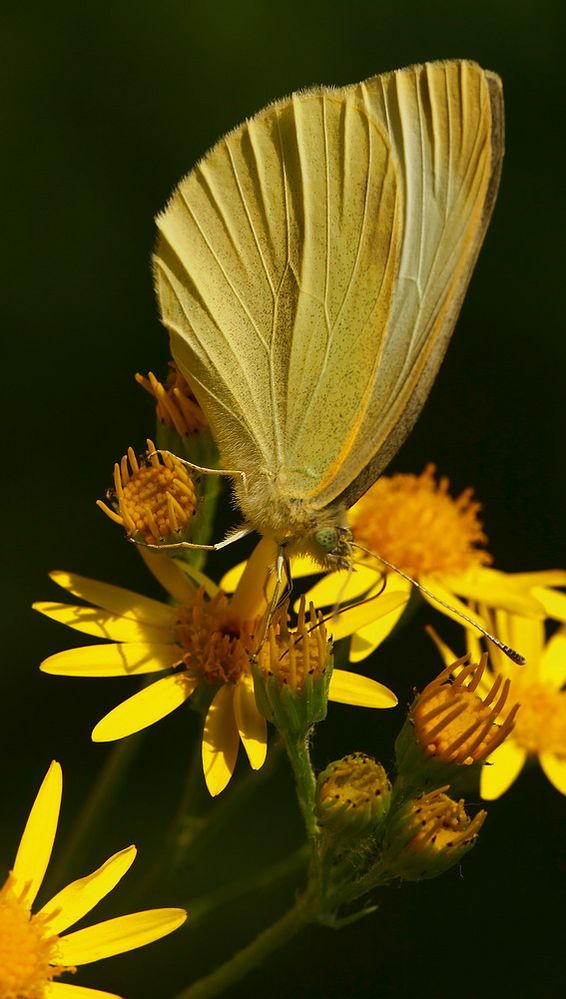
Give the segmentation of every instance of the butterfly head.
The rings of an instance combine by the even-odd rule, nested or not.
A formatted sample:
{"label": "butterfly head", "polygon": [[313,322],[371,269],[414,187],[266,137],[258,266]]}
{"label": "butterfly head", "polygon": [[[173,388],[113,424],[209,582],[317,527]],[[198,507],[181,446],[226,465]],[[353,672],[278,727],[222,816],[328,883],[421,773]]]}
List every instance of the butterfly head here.
{"label": "butterfly head", "polygon": [[312,548],[315,556],[325,567],[333,569],[346,568],[351,564],[352,548],[352,536],[349,529],[339,526],[325,526],[316,528],[312,536]]}

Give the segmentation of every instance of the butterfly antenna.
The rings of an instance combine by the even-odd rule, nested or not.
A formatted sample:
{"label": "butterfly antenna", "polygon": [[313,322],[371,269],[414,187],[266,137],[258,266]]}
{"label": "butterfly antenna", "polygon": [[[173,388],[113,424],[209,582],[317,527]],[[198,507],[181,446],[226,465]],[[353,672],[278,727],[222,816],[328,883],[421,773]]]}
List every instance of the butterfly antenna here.
{"label": "butterfly antenna", "polygon": [[365,548],[357,543],[352,543],[353,547],[357,548],[369,556],[377,559],[383,564],[395,572],[439,605],[455,614],[481,633],[517,665],[526,665],[527,661],[522,655],[501,641],[486,629],[466,614],[438,597],[431,591],[382,556]]}

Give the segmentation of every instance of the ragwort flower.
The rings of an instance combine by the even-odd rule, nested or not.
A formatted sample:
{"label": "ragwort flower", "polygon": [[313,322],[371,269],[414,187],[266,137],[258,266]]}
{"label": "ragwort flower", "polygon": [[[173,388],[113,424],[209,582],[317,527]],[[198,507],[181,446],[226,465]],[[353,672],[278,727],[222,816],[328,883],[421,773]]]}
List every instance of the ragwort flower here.
{"label": "ragwort flower", "polygon": [[[223,791],[233,774],[241,740],[252,768],[259,769],[265,761],[267,748],[266,721],[256,707],[249,654],[254,648],[254,632],[266,607],[265,581],[274,556],[272,543],[262,540],[251,557],[233,595],[229,598],[216,584],[191,566],[183,570],[170,558],[141,550],[145,561],[176,603],[163,603],[115,586],[64,572],[52,572],[51,577],[58,585],[95,606],[88,607],[49,602],[36,603],[34,607],[45,615],[89,635],[104,639],[104,643],[65,651],[49,657],[40,667],[46,673],[69,676],[138,676],[161,672],[167,675],[138,691],[106,715],[91,733],[94,741],[116,740],[148,727],[185,703],[202,683],[210,686],[212,697],[205,721],[202,745],[203,768],[207,787],[213,796]],[[361,706],[383,707],[384,687],[371,679],[341,670],[334,671],[329,695],[332,700]],[[359,614],[345,612],[333,628],[335,639],[351,633],[359,621]],[[382,605],[384,612],[392,607],[395,599],[388,597]],[[397,701],[388,691],[390,707]]]}
{"label": "ragwort flower", "polygon": [[[478,694],[483,695],[495,678],[502,678],[509,686],[510,693],[509,704],[516,702],[520,704],[513,729],[502,744],[489,755],[482,770],[480,787],[482,798],[490,800],[496,799],[508,789],[518,776],[526,762],[537,757],[543,770],[550,781],[561,793],[566,794],[566,689],[566,628],[561,628],[546,642],[544,622],[540,619],[506,613],[501,610],[491,615],[487,607],[479,607],[488,627],[500,640],[519,649],[527,658],[527,666],[517,667],[495,646],[489,647],[489,665],[478,689]],[[472,656],[478,656],[480,644],[475,634],[467,631],[466,636],[469,651]],[[446,663],[454,660],[453,652],[432,633]]]}
{"label": "ragwort flower", "polygon": [[54,980],[77,970],[77,966],[137,948],[165,936],[184,923],[187,913],[179,908],[153,909],[108,920],[71,933],[61,934],[91,911],[118,883],[130,868],[136,856],[136,848],[131,846],[112,856],[94,872],[70,884],[51,899],[36,914],[31,911],[49,863],[57,828],[62,792],[62,773],[60,765],[54,761],[46,774],[28,818],[13,867],[0,891],[0,999],[120,999],[109,993]]}
{"label": "ragwort flower", "polygon": [[[566,596],[550,588],[566,585],[566,572],[505,573],[491,567],[492,558],[484,547],[487,541],[479,515],[481,508],[469,488],[456,497],[450,496],[448,479],[442,476],[437,482],[435,466],[430,463],[420,475],[402,474],[381,477],[349,511],[349,525],[356,543],[381,556],[418,582],[440,600],[482,624],[466,601],[481,601],[490,607],[541,618],[549,615],[566,622]],[[383,587],[383,576],[375,571],[380,562],[367,555],[350,579],[342,572],[328,575],[314,585],[306,595],[318,606],[333,605],[337,599],[344,601],[370,595]],[[364,659],[388,636],[404,610],[401,604],[394,612],[359,629],[352,639],[351,658],[354,662]],[[408,600],[412,585],[394,572],[384,567],[388,592],[402,594]],[[461,618],[423,592],[423,597],[435,608],[461,624]]]}

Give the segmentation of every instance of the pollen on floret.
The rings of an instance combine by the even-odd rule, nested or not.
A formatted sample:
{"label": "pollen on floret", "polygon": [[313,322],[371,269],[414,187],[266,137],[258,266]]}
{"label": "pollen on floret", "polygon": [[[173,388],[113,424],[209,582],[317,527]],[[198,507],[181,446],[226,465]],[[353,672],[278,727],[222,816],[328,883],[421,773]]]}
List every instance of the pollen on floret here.
{"label": "pollen on floret", "polygon": [[487,662],[487,654],[483,654],[479,664],[472,663],[465,657],[443,670],[424,690],[412,708],[410,717],[414,728],[415,739],[426,755],[448,764],[470,765],[484,761],[503,741],[513,728],[519,705],[515,704],[510,710],[506,709],[511,680],[496,676],[488,693],[483,699],[477,693]]}
{"label": "pollen on floret", "polygon": [[381,477],[351,510],[349,515],[350,525],[355,541],[386,559],[400,569],[416,579],[433,573],[458,574],[476,566],[490,564],[493,558],[483,548],[487,540],[480,517],[481,505],[473,497],[473,491],[470,487],[455,497],[449,494],[449,479],[441,476],[437,481],[435,465],[429,464],[420,475],[402,474]]}
{"label": "pollen on floret", "polygon": [[197,590],[192,604],[177,607],[176,639],[183,650],[182,660],[186,669],[208,683],[213,684],[237,683],[244,673],[250,673],[249,656],[256,622],[242,622],[230,612],[230,600],[221,590],[210,600],[202,587]]}
{"label": "pollen on floret", "polygon": [[114,467],[114,488],[111,494],[114,510],[101,500],[96,503],[114,522],[122,525],[131,539],[140,539],[149,544],[157,544],[183,534],[196,510],[198,501],[194,482],[186,468],[179,459],[167,452],[158,453],[152,441],[147,439],[147,454],[139,461],[132,447]]}
{"label": "pollen on floret", "polygon": [[180,372],[175,362],[171,361],[169,365],[169,371],[165,384],[159,381],[151,370],[146,377],[138,373],[135,377],[137,382],[156,400],[156,415],[161,423],[174,429],[179,436],[186,437],[198,432],[208,426],[206,418],[188,383]]}
{"label": "pollen on floret", "polygon": [[14,889],[10,875],[0,892],[0,999],[43,999],[46,985],[64,972],[76,970],[57,964],[57,936],[49,933],[48,923],[39,916],[32,916]]}

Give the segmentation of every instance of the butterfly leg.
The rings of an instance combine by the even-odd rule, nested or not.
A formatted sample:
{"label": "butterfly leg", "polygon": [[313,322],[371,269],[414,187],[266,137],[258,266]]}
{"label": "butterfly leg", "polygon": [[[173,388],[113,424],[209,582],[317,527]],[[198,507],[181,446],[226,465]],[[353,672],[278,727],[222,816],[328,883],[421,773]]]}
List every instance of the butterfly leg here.
{"label": "butterfly leg", "polygon": [[157,552],[164,552],[179,551],[188,549],[193,550],[218,551],[227,546],[237,541],[251,533],[253,529],[250,525],[245,525],[242,528],[232,532],[224,539],[220,542],[213,544],[194,544],[185,541],[159,544],[154,544],[140,541],[134,538],[129,538],[130,541],[138,546]]}
{"label": "butterfly leg", "polygon": [[240,477],[245,490],[247,491],[247,482],[246,473],[240,470],[235,470],[211,468],[198,465],[173,453],[164,449],[159,449],[148,454],[148,458],[154,455],[169,455],[179,462],[188,469],[195,471],[201,474],[209,475],[233,477]]}

